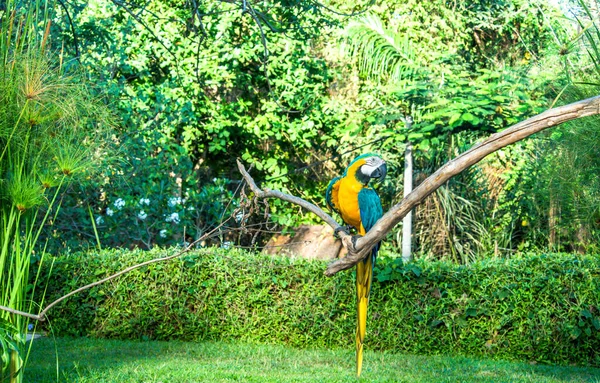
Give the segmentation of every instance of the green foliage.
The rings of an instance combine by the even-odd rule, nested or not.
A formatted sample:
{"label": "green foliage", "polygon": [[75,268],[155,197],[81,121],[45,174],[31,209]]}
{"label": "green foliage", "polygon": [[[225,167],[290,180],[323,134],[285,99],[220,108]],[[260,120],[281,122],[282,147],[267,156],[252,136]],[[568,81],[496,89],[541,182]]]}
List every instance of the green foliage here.
{"label": "green foliage", "polygon": [[[188,243],[212,230],[238,206],[233,197],[229,179],[215,178],[198,187],[197,174],[192,163],[182,147],[167,143],[160,145],[145,143],[137,138],[129,140],[126,152],[128,163],[113,164],[103,172],[103,177],[71,190],[65,201],[58,217],[63,219],[47,228],[46,234],[49,238],[48,249],[54,251],[95,247],[96,239],[92,234],[95,226],[101,245],[109,247],[136,247],[147,249],[155,245],[165,246]],[[92,219],[88,210],[88,205],[92,211]]]}
{"label": "green foliage", "polygon": [[414,224],[415,225],[414,250],[427,259],[433,258],[450,260],[460,264],[466,264],[489,256],[491,238],[482,221],[484,215],[479,204],[473,203],[457,194],[450,187],[440,187],[435,193],[427,199],[418,211]]}
{"label": "green foliage", "polygon": [[[391,312],[401,313],[407,309],[412,311],[415,321],[412,325],[428,334],[429,338],[421,338],[417,348],[442,350],[458,346],[464,353],[481,353],[492,355],[518,355],[522,358],[532,360],[538,355],[537,361],[549,363],[565,358],[571,353],[576,352],[589,363],[597,365],[599,360],[585,356],[597,344],[600,327],[597,296],[599,286],[597,280],[599,262],[597,257],[579,257],[560,255],[543,255],[518,258],[507,261],[491,261],[460,267],[444,265],[411,264],[406,267],[395,261],[388,265],[375,277],[380,281],[395,281],[417,285],[431,296],[423,297],[408,289],[407,302],[400,306],[389,304]],[[408,331],[408,327],[400,326],[395,332]],[[439,336],[449,332],[448,337]],[[597,313],[591,317],[591,311]]]}
{"label": "green foliage", "polygon": [[598,128],[600,120],[595,117],[568,124],[563,128],[546,135],[547,140],[538,143],[535,161],[526,168],[534,175],[522,188],[527,189],[527,207],[526,212],[532,219],[533,226],[528,234],[528,239],[537,246],[547,246],[562,251],[594,252],[597,248],[600,237],[600,184],[597,175],[600,170],[600,162],[597,145],[599,137]]}
{"label": "green foliage", "polygon": [[[553,6],[541,1],[477,1],[468,5],[441,1],[421,2],[415,1],[387,2],[369,7],[370,13],[348,20],[347,38],[341,39],[341,17],[324,18],[327,8],[303,1],[289,4],[274,0],[243,8],[245,3],[198,1],[196,10],[187,3],[152,1],[125,6],[118,2],[71,2],[55,10],[56,46],[78,47],[80,60],[65,60],[65,65],[82,68],[105,92],[119,116],[120,128],[112,143],[122,148],[122,162],[105,165],[101,176],[80,187],[70,189],[55,225],[42,234],[51,250],[84,249],[94,246],[150,248],[155,245],[170,246],[190,241],[213,227],[236,206],[225,207],[237,185],[236,157],[253,166],[252,174],[261,185],[291,193],[320,204],[326,183],[360,150],[380,152],[390,165],[390,177],[380,190],[385,208],[401,196],[400,170],[406,140],[415,144],[416,170],[425,176],[481,138],[542,111],[564,82],[555,81],[564,59],[560,45],[568,34],[568,25]],[[485,255],[530,246],[526,231],[534,228],[520,222],[543,222],[534,214],[526,215],[532,201],[520,197],[527,191],[510,185],[530,177],[517,166],[502,172],[500,161],[494,163],[495,176],[480,167],[451,180],[445,216],[462,201],[472,208],[459,225],[444,224],[446,233],[455,233],[438,258],[473,259],[476,251]],[[270,220],[282,227],[315,222],[315,218],[277,200],[271,203]],[[326,5],[349,12],[365,8],[366,2],[349,4],[332,1]],[[409,130],[400,119],[410,113],[416,121]],[[506,179],[506,191],[487,182],[491,179]],[[424,225],[420,237],[425,241],[436,227]],[[186,206],[168,206],[171,198],[186,199]],[[437,244],[432,241],[421,248],[430,256]],[[167,222],[176,212],[180,223]],[[524,146],[514,153],[529,155]],[[67,158],[77,158],[77,153],[65,152]],[[254,243],[263,243],[267,236],[260,236]],[[339,53],[349,43],[348,55]],[[153,204],[139,205],[148,198]]]}
{"label": "green foliage", "polygon": [[[126,17],[122,8],[107,4],[86,9],[79,14],[80,22],[94,26],[101,39],[85,42],[89,54],[82,55],[82,63],[98,78],[106,79],[106,85],[115,99],[119,100],[118,109],[124,120],[126,131],[143,129],[140,135],[150,144],[174,144],[182,146],[194,164],[215,175],[234,167],[236,155],[252,163],[273,160],[263,167],[266,175],[277,176],[285,172],[281,160],[293,160],[291,149],[301,152],[317,138],[326,121],[321,121],[319,107],[329,77],[324,60],[314,57],[310,45],[273,33],[268,34],[267,46],[269,53],[267,65],[263,67],[264,53],[261,36],[247,20],[247,15],[233,7],[227,12],[211,14],[220,4],[206,5],[206,43],[183,38],[186,25],[162,21],[161,40],[169,43],[167,47],[157,43],[150,31]],[[179,11],[160,1],[152,1],[146,6],[146,11],[176,20]],[[98,18],[122,15],[113,23],[97,23]],[[157,138],[150,131],[161,132]],[[199,48],[202,52],[193,60]]]}
{"label": "green foliage", "polygon": [[[290,7],[274,2],[257,4],[254,9],[265,29],[268,58],[256,23],[238,5],[218,2],[198,2],[202,20],[198,20],[182,5],[153,1],[146,3],[136,20],[121,6],[107,2],[96,2],[72,11],[81,51],[80,65],[104,90],[120,118],[120,129],[112,142],[122,148],[122,162],[109,164],[100,177],[77,189],[71,189],[65,205],[74,207],[61,210],[59,217],[74,224],[50,228],[46,235],[51,249],[84,249],[95,244],[92,223],[87,212],[88,206],[92,209],[103,246],[143,247],[182,244],[184,228],[187,237],[196,238],[217,224],[221,216],[227,216],[232,212],[224,208],[237,184],[230,181],[239,178],[235,163],[237,157],[254,167],[253,176],[268,186],[286,191],[301,190],[306,198],[320,197],[319,182],[326,179],[317,172],[318,180],[295,171],[319,158],[326,149],[337,144],[331,134],[342,126],[345,117],[326,104],[328,85],[332,78],[323,58],[316,56],[315,44],[303,37],[314,36],[316,28],[331,24],[322,18],[323,9],[300,3]],[[309,219],[291,213],[288,206],[273,206],[273,219],[280,223],[295,223]],[[194,206],[195,212],[175,211],[166,205],[170,198],[186,199],[186,207]],[[69,45],[74,39],[69,28],[63,28],[61,38]],[[180,213],[180,223],[173,225],[164,220],[174,213]],[[125,200],[125,210],[115,211],[114,201]],[[304,31],[288,29],[293,22],[306,26]],[[148,206],[139,206],[139,200],[149,198],[153,203]],[[160,33],[145,27],[159,24]],[[290,19],[292,8],[300,12]],[[138,219],[142,209],[147,218]]]}
{"label": "green foliage", "polygon": [[[597,142],[600,137],[598,133],[599,120],[596,116],[571,122],[542,135],[543,139],[537,140],[530,156],[532,162],[524,167],[524,178],[517,188],[524,196],[521,208],[525,221],[530,224],[527,230],[523,230],[523,247],[549,248],[558,251],[595,252],[600,236],[600,212],[598,202],[600,187],[597,176],[600,166]],[[597,64],[600,59],[598,44],[600,33],[597,16],[591,12],[586,1],[576,1],[578,7],[574,7],[573,11],[578,29],[562,49],[563,73],[565,84],[560,88],[554,88],[556,105],[569,103],[597,95],[597,86],[600,73]]]}
{"label": "green foliage", "polygon": [[532,115],[540,113],[547,100],[535,89],[536,85],[525,69],[522,74],[517,68],[509,71],[491,71],[483,68],[476,75],[460,68],[452,68],[446,74],[438,95],[427,105],[422,113],[423,126],[419,127],[425,138],[432,138],[420,144],[425,149],[429,148],[429,143],[439,147],[440,136],[457,133],[463,130],[492,133],[508,127]]}
{"label": "green foliage", "polygon": [[[548,363],[573,364],[599,366],[600,362],[595,352],[600,342],[600,259],[595,256],[550,254],[524,256],[506,260],[495,259],[461,266],[440,262],[417,262],[403,265],[400,260],[385,258],[378,262],[371,294],[367,344],[370,349],[426,354],[462,354]],[[50,324],[57,335],[86,335],[124,339],[238,340],[286,344],[296,347],[350,347],[354,330],[354,281],[351,273],[341,273],[332,278],[323,277],[324,263],[208,248],[191,253],[178,260],[150,266],[71,298],[51,313]],[[74,254],[57,259],[50,275],[48,291],[52,298],[132,264],[157,256],[167,250],[154,250],[149,252],[106,251],[98,254]],[[42,278],[49,276],[46,268]]]}
{"label": "green foliage", "polygon": [[543,0],[526,1],[528,0],[497,1],[483,0],[457,5],[466,18],[464,33],[472,37],[470,44],[464,53],[471,56],[471,58],[487,65],[512,66],[543,60],[548,53],[555,53],[554,48],[568,33],[563,13],[558,6]]}
{"label": "green foliage", "polygon": [[[393,129],[383,132],[391,135],[385,143],[410,140],[417,143],[426,156],[430,148],[437,149],[452,135],[464,130],[475,132],[474,139],[487,132],[494,132],[514,124],[524,118],[540,112],[547,101],[538,87],[545,79],[526,62],[509,68],[491,68],[476,61],[468,61],[456,51],[468,44],[469,37],[459,34],[453,35],[446,50],[442,51],[436,50],[434,44],[426,45],[415,38],[423,33],[421,24],[401,24],[388,14],[387,27],[383,20],[374,15],[368,15],[350,24],[346,33],[350,41],[350,53],[358,59],[358,66],[366,77],[373,78],[378,83],[370,87],[367,82],[365,90],[382,92],[379,112],[382,122],[398,120],[403,114],[412,115],[416,122],[410,130],[402,129],[404,123],[393,123]],[[456,12],[455,27],[466,24],[465,12]],[[538,28],[546,30],[547,25],[543,24]],[[438,36],[439,44],[446,38]]]}

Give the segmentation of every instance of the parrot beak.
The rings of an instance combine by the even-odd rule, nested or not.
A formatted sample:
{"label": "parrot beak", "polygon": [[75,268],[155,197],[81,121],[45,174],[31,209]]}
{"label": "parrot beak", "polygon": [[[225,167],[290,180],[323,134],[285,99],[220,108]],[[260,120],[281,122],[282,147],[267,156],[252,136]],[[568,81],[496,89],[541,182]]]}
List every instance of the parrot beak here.
{"label": "parrot beak", "polygon": [[380,182],[383,181],[387,173],[387,166],[384,160],[377,156],[374,156],[367,159],[357,172],[357,179],[366,186],[370,180],[375,179]]}
{"label": "parrot beak", "polygon": [[380,182],[382,182],[385,178],[387,174],[387,166],[385,162],[383,162],[379,167],[375,169],[371,175],[371,178],[375,178]]}

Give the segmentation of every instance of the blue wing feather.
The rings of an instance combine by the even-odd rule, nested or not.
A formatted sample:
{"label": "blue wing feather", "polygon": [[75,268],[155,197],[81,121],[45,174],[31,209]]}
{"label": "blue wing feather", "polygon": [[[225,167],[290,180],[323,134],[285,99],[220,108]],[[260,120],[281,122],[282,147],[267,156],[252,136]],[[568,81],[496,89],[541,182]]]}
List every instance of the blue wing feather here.
{"label": "blue wing feather", "polygon": [[[372,189],[368,188],[364,188],[359,192],[358,197],[361,220],[362,225],[367,233],[383,215],[383,212],[380,199],[376,192]],[[373,265],[374,267],[379,247],[379,242],[372,250],[371,256]]]}
{"label": "blue wing feather", "polygon": [[380,198],[374,190],[369,188],[363,188],[358,194],[358,198],[360,213],[361,220],[362,224],[366,231],[369,231],[382,216],[383,214]]}

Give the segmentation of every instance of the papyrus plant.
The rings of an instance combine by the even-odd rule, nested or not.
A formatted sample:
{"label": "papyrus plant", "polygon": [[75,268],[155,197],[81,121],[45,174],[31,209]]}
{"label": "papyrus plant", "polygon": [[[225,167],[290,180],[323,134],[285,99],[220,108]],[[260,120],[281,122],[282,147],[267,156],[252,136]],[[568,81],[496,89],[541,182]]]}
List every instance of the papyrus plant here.
{"label": "papyrus plant", "polygon": [[[83,177],[88,177],[105,154],[102,144],[108,121],[99,103],[91,97],[81,75],[77,76],[65,73],[61,52],[54,51],[50,41],[50,21],[51,5],[47,2],[17,2],[8,0],[1,14],[0,33],[0,177],[0,305],[17,310],[33,312],[37,309],[31,298],[38,282],[34,275],[30,275],[30,265],[40,265],[44,259],[44,244],[38,241],[43,226],[52,223],[60,206],[60,195],[68,184]],[[0,310],[0,341],[2,361],[0,381],[21,382],[27,353],[25,338],[28,325],[26,318]]]}

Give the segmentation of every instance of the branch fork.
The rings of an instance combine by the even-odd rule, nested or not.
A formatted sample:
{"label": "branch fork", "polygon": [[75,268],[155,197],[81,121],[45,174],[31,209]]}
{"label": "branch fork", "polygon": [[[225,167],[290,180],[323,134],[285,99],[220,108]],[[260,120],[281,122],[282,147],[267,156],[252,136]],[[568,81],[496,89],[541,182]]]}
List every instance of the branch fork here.
{"label": "branch fork", "polygon": [[267,189],[260,189],[239,159],[237,161],[238,168],[244,179],[252,191],[258,199],[274,198],[293,203],[302,207],[307,210],[312,212],[318,216],[335,230],[336,230],[343,246],[347,249],[348,253],[345,257],[336,261],[329,265],[324,275],[331,276],[340,271],[350,268],[360,261],[365,258],[375,244],[380,241],[365,240],[366,237],[354,236],[348,234],[338,222],[323,210],[314,204],[298,197],[275,190]]}

